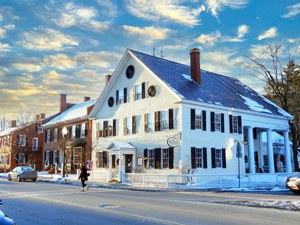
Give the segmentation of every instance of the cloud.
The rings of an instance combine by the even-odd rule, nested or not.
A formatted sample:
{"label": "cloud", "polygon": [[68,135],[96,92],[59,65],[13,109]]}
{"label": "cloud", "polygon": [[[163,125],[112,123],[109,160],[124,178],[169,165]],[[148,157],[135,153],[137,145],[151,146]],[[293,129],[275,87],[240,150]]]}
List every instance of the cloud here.
{"label": "cloud", "polygon": [[44,67],[41,65],[36,64],[22,63],[15,63],[11,65],[16,69],[21,70],[25,70],[31,72],[35,72],[39,71]]}
{"label": "cloud", "polygon": [[113,17],[117,15],[118,14],[118,10],[117,6],[110,1],[108,0],[97,0],[97,3],[104,8],[103,11],[106,15]]}
{"label": "cloud", "polygon": [[221,31],[216,31],[209,34],[201,34],[196,40],[196,42],[209,46],[213,46],[218,42],[241,42],[245,40],[241,39],[248,33],[249,29],[250,28],[246,25],[240,25],[237,29],[237,36],[233,37],[227,36],[222,36],[220,32]]}
{"label": "cloud", "polygon": [[223,6],[224,7],[228,7],[234,9],[238,9],[244,7],[248,2],[248,0],[206,0],[207,6],[208,6],[208,10],[212,13],[213,16],[218,17],[218,11],[222,11]]}
{"label": "cloud", "polygon": [[72,37],[52,29],[36,29],[33,31],[23,33],[23,40],[17,43],[28,49],[38,50],[43,51],[41,50],[56,51],[60,51],[71,46],[76,46],[80,44]]}
{"label": "cloud", "polygon": [[234,57],[235,53],[237,52],[226,48],[218,51],[205,52],[205,63],[203,63],[203,67],[205,70],[212,71],[222,74],[228,74],[232,72],[231,70],[235,67],[239,66],[240,63],[244,61],[242,57]]}
{"label": "cloud", "polygon": [[288,11],[286,14],[282,15],[283,18],[286,18],[293,17],[299,14],[300,12],[300,3],[296,3],[298,4],[292,5],[287,7]]}
{"label": "cloud", "polygon": [[56,55],[52,55],[47,57],[43,59],[43,63],[48,66],[64,70],[70,68],[74,68],[76,65],[76,61],[75,61],[71,58],[68,56],[64,54],[58,54]]}
{"label": "cloud", "polygon": [[11,50],[12,48],[9,44],[0,42],[0,52],[6,52]]}
{"label": "cloud", "polygon": [[161,28],[150,26],[152,27],[146,27],[142,28],[138,27],[124,25],[123,28],[126,32],[127,35],[130,36],[136,37],[137,35],[140,39],[140,40],[146,44],[150,44],[154,42],[156,40],[165,40],[170,32],[171,32],[171,30],[167,28]]}
{"label": "cloud", "polygon": [[15,25],[11,24],[7,25],[6,25],[2,27],[0,27],[0,39],[3,39],[6,35],[6,31],[9,30],[13,30],[15,27]]}
{"label": "cloud", "polygon": [[92,7],[86,7],[78,6],[71,2],[66,4],[63,10],[59,10],[59,14],[57,18],[51,20],[56,24],[56,25],[62,28],[68,28],[74,26],[76,26],[82,29],[84,29],[96,31],[100,32],[109,28],[109,23],[107,22],[100,22],[94,19],[93,18],[97,17],[97,13],[98,14],[96,9]]}
{"label": "cloud", "polygon": [[127,0],[127,8],[130,13],[136,17],[148,20],[155,21],[163,20],[170,21],[180,24],[192,27],[193,26],[198,25],[200,21],[198,17],[203,10],[205,10],[205,6],[201,6],[198,8],[192,8],[181,4],[181,1],[177,0],[153,0],[149,1],[141,0]]}
{"label": "cloud", "polygon": [[111,62],[115,62],[119,60],[120,60],[120,55],[115,54],[103,51],[99,52],[81,52],[75,55],[74,59],[75,59],[78,64],[85,67],[88,66],[96,67],[101,68],[108,68],[111,64]]}
{"label": "cloud", "polygon": [[269,38],[273,38],[277,36],[277,28],[275,27],[273,27],[269,29],[262,34],[258,36],[258,40],[261,40]]}

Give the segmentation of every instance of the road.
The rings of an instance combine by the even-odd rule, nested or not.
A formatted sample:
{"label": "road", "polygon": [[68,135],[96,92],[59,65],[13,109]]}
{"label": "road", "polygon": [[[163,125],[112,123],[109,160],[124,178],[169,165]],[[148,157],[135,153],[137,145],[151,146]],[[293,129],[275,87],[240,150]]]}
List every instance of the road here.
{"label": "road", "polygon": [[91,187],[88,192],[80,192],[80,187],[77,185],[66,185],[41,182],[9,182],[0,177],[0,198],[4,200],[4,204],[0,209],[14,219],[18,225],[91,225],[95,224],[100,225],[141,225],[160,224],[177,225],[182,224],[189,225],[235,225],[270,224],[274,225],[293,224],[299,224],[300,211],[284,210],[265,208],[242,206],[238,204],[223,204],[230,202],[241,202],[250,200],[271,201],[295,201],[295,198],[300,198],[289,192],[279,193],[240,193],[194,192],[154,191],[145,191]]}

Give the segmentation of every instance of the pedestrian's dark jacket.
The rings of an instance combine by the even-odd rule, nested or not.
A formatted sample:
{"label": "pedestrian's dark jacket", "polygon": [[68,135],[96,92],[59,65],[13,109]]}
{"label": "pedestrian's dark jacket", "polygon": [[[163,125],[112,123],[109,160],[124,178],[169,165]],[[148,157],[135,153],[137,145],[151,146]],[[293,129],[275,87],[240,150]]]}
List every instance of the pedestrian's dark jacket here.
{"label": "pedestrian's dark jacket", "polygon": [[88,176],[86,167],[83,165],[81,168],[81,173],[79,179],[86,180],[88,180]]}

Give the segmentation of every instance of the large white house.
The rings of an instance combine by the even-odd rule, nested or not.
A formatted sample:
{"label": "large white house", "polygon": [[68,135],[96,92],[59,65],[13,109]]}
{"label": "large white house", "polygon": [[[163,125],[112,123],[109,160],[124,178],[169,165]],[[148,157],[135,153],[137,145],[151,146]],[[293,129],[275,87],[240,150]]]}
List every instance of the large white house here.
{"label": "large white house", "polygon": [[[284,162],[285,172],[292,172],[292,163],[289,140],[289,121],[293,117],[235,78],[225,76],[200,69],[200,51],[195,48],[190,51],[190,66],[182,64],[128,49],[125,53],[106,85],[89,116],[93,123],[93,149],[92,154],[93,168],[91,172],[91,180],[121,180],[122,173],[180,174],[193,171],[194,174],[226,175],[238,173],[237,162],[242,161],[239,170],[243,173],[252,173],[262,172],[273,173],[277,172],[272,140],[272,132],[276,131],[284,135]],[[262,146],[262,132],[267,132],[267,151]]]}

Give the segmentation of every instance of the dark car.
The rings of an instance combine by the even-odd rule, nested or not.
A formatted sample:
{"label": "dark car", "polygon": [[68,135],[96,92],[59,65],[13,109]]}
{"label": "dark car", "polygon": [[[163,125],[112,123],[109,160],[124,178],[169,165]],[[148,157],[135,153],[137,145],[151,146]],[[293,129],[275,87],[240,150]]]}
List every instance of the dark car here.
{"label": "dark car", "polygon": [[18,166],[8,173],[8,180],[11,181],[12,179],[16,179],[18,181],[26,180],[28,179],[34,181],[36,181],[38,177],[38,172],[31,167],[27,166]]}
{"label": "dark car", "polygon": [[[3,225],[16,225],[16,223],[10,218],[6,215],[0,210],[0,224]],[[0,199],[0,205],[4,204],[3,203],[2,199],[1,201]]]}
{"label": "dark car", "polygon": [[300,174],[297,174],[286,178],[285,182],[285,186],[290,189],[296,194],[300,194]]}

